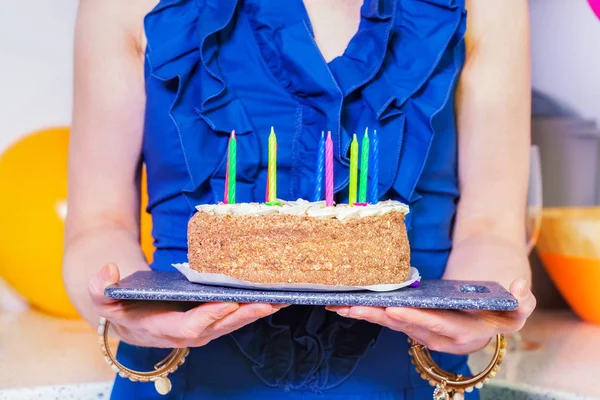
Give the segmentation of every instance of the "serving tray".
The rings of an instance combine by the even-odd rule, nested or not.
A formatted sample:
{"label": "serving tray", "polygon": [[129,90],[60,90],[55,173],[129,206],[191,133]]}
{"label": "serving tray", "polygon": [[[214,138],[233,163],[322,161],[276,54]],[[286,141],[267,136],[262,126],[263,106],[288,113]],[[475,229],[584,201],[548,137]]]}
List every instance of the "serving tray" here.
{"label": "serving tray", "polygon": [[387,292],[360,291],[346,292],[284,291],[248,289],[206,285],[189,282],[185,276],[178,272],[139,271],[121,280],[116,284],[105,289],[105,294],[108,298],[127,300],[208,302],[234,302],[247,303],[256,302],[303,305],[372,306],[389,307],[393,306],[417,308],[510,311],[518,308],[518,301],[498,283],[478,281],[421,280],[419,287],[409,287]]}

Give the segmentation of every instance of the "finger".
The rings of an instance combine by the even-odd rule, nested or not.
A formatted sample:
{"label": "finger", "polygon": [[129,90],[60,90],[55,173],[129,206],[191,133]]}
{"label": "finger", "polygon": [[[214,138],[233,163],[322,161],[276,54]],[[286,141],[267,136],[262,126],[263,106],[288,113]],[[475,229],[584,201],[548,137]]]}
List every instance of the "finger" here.
{"label": "finger", "polygon": [[176,302],[127,301],[103,307],[102,310],[112,324],[113,328],[123,340],[130,344],[164,348],[169,347],[187,347],[189,342],[195,340],[203,334],[206,314],[210,314],[217,318],[221,315],[225,316],[239,307],[236,303],[208,303],[197,306],[187,311],[183,311],[186,305]]}
{"label": "finger", "polygon": [[[437,351],[455,354],[467,354],[479,350],[487,345],[493,335],[488,336],[480,335],[473,336],[465,335],[458,337],[449,337],[442,334],[438,333],[439,329],[432,329],[424,324],[417,324],[416,321],[410,322],[393,318],[388,315],[387,309],[372,307],[351,307],[349,316],[375,323],[382,325],[391,329],[405,333],[414,340],[432,350]],[[410,310],[413,311],[431,311],[429,310]]]}
{"label": "finger", "polygon": [[278,311],[281,307],[273,307],[273,305],[256,303],[254,304],[244,304],[237,310],[226,317],[212,324],[205,332],[209,335],[211,340],[230,333],[245,326],[274,313]]}
{"label": "finger", "polygon": [[240,305],[237,303],[206,303],[184,313],[180,317],[180,322],[174,323],[175,335],[184,339],[195,340],[204,335],[208,327],[239,309]]}
{"label": "finger", "polygon": [[394,329],[406,332],[421,329],[429,331],[437,335],[444,336],[463,344],[482,339],[486,339],[497,333],[493,326],[487,326],[473,316],[450,310],[427,310],[393,307],[382,309],[388,318],[373,312],[374,307],[326,307],[341,315],[361,319],[366,319],[374,323],[378,323]]}
{"label": "finger", "polygon": [[513,333],[519,331],[524,325],[527,319],[535,309],[537,301],[530,289],[529,285],[525,279],[516,279],[510,286],[510,292],[519,301],[519,307],[514,311],[503,312],[499,311],[482,313],[481,318],[499,327],[499,331],[503,333]]}
{"label": "finger", "polygon": [[397,320],[387,315],[385,308],[375,307],[349,307],[347,316],[353,318],[363,320],[384,326],[390,329],[404,333],[416,341],[435,351],[442,351],[451,352],[455,354],[463,354],[461,349],[456,344],[453,339],[436,333],[428,329],[411,324],[401,320]]}
{"label": "finger", "polygon": [[487,323],[479,318],[477,314],[471,314],[453,310],[434,310],[418,309],[395,307],[388,307],[385,312],[389,316],[395,320],[414,327],[427,330],[439,335],[447,337],[451,339],[459,346],[467,345],[472,342],[486,341],[491,337],[498,333],[498,327],[494,324]]}
{"label": "finger", "polygon": [[158,338],[160,340],[170,340],[182,343],[188,341],[197,339],[212,322],[222,318],[239,308],[238,303],[207,303],[199,305],[187,311],[179,311],[178,306],[167,302],[157,302],[153,305],[147,302],[136,307],[130,306],[126,308],[115,318],[115,322],[129,328],[133,331]]}
{"label": "finger", "polygon": [[101,307],[120,302],[117,300],[105,297],[104,292],[105,288],[114,284],[118,283],[120,279],[120,275],[118,267],[113,263],[108,263],[92,277],[88,284],[88,291],[93,303],[97,307]]}
{"label": "finger", "polygon": [[350,308],[349,306],[326,306],[325,309],[332,312],[336,312],[341,315],[343,314],[347,314]]}

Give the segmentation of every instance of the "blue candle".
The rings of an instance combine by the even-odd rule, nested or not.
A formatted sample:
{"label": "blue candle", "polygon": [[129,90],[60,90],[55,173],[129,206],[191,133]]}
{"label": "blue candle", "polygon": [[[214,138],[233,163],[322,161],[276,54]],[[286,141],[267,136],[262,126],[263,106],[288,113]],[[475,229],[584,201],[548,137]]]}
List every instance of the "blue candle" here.
{"label": "blue candle", "polygon": [[318,153],[316,169],[315,185],[314,190],[313,201],[318,201],[322,200],[323,180],[324,173],[325,155],[325,136],[323,131],[318,146]]}
{"label": "blue candle", "polygon": [[372,136],[372,146],[371,169],[372,173],[371,186],[371,204],[377,204],[379,197],[378,189],[379,167],[379,145],[377,131],[375,130]]}

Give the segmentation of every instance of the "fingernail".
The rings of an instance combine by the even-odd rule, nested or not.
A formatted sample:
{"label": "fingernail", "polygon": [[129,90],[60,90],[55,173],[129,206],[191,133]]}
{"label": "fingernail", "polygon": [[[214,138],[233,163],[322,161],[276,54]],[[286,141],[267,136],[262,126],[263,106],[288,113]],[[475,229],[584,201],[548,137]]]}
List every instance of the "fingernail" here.
{"label": "fingernail", "polygon": [[221,316],[225,316],[229,314],[239,308],[239,304],[237,303],[223,303],[218,306],[217,311]]}
{"label": "fingernail", "polygon": [[272,309],[276,310],[280,310],[289,306],[288,304],[271,304]]}
{"label": "fingernail", "polygon": [[345,317],[349,316],[349,310],[347,309],[340,309],[337,311],[338,315]]}
{"label": "fingernail", "polygon": [[101,272],[101,275],[105,282],[112,282],[111,277],[111,273],[110,268],[111,270],[110,264],[108,264],[104,266]]}
{"label": "fingernail", "polygon": [[529,291],[528,287],[527,289],[527,284],[526,280],[522,279],[520,279],[517,283],[516,287],[516,291],[519,297],[522,298],[526,297]]}

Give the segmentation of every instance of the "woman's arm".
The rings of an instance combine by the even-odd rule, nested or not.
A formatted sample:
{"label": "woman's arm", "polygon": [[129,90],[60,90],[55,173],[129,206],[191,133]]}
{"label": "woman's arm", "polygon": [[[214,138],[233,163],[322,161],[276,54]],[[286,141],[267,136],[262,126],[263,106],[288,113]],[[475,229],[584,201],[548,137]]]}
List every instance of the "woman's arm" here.
{"label": "woman's arm", "polygon": [[444,276],[448,279],[494,279],[508,287],[514,279],[521,277],[529,281],[530,272],[526,251],[525,216],[529,165],[530,141],[531,99],[529,32],[529,20],[526,0],[498,2],[481,0],[468,0],[467,60],[459,84],[457,95],[457,113],[459,160],[459,177],[461,196],[458,206],[454,235],[454,248]]}
{"label": "woman's arm", "polygon": [[92,306],[87,289],[91,277],[108,261],[116,261],[124,275],[148,268],[139,245],[139,177],[145,95],[143,83],[143,60],[135,44],[138,33],[134,31],[132,22],[139,12],[114,0],[81,0],[79,7],[76,27],[73,119],[70,140],[68,179],[69,192],[65,242],[64,277],[67,289],[76,307],[89,322],[97,323],[98,316]]}
{"label": "woman's arm", "polygon": [[343,316],[367,320],[404,333],[433,350],[464,354],[483,348],[495,334],[519,331],[537,304],[528,284],[530,273],[525,244],[525,210],[529,155],[530,131],[529,34],[527,0],[492,1],[486,0],[467,0],[468,8],[467,61],[459,82],[457,101],[457,119],[459,134],[459,175],[461,190],[454,235],[454,244],[444,278],[455,279],[497,281],[505,285],[520,302],[518,310],[510,312],[460,312],[445,310],[422,310],[394,307],[385,308],[363,307],[327,307]]}
{"label": "woman's arm", "polygon": [[136,345],[156,347],[188,347],[201,346],[217,338],[278,310],[282,306],[265,304],[206,303],[187,310],[174,302],[124,302],[105,298],[104,288],[119,281],[121,273],[125,275],[148,268],[139,244],[139,176],[145,97],[140,33],[143,16],[155,1],[143,0],[81,0],[76,31],[74,112],[69,155],[69,191],[64,264],[64,278],[68,293],[78,309],[91,324],[96,325],[100,316],[110,320],[115,331],[124,341]]}

